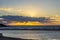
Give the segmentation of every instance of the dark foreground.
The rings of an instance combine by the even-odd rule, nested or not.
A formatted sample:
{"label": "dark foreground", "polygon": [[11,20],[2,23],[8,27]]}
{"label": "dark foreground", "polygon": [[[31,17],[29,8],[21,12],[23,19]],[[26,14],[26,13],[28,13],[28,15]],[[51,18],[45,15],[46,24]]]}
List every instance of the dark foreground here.
{"label": "dark foreground", "polygon": [[3,36],[0,32],[0,40],[34,40],[32,39],[27,39],[17,38],[7,37]]}

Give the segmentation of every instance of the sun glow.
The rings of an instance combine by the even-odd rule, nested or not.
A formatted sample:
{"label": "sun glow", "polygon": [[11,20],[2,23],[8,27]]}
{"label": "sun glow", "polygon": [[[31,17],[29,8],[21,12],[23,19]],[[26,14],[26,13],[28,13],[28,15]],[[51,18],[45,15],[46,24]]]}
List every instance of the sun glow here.
{"label": "sun glow", "polygon": [[[37,17],[38,16],[37,12],[38,14],[38,9],[37,9],[32,6],[33,7],[30,6],[26,8],[25,6],[22,10],[22,8],[0,8],[0,11],[5,11],[11,13],[9,14],[13,13],[18,13],[16,15],[20,14],[18,15],[20,16],[24,16],[33,17]],[[16,14],[14,14],[14,15],[15,15]]]}
{"label": "sun glow", "polygon": [[25,12],[22,14],[25,14],[25,16],[35,17],[36,16],[37,10],[35,8],[31,7],[26,7],[28,8],[25,8],[21,11]]}
{"label": "sun glow", "polygon": [[60,25],[60,22],[54,22],[48,23],[50,22],[46,23],[42,23],[37,21],[33,21],[23,22],[11,21],[11,22],[4,25],[15,26],[40,26],[44,25],[42,26],[49,25]]}
{"label": "sun glow", "polygon": [[37,22],[33,22],[29,21],[30,22],[12,22],[7,24],[7,25],[14,26],[27,26],[27,25],[31,26],[35,26],[42,25],[41,23],[36,21]]}
{"label": "sun glow", "polygon": [[19,7],[13,8],[0,8],[0,12],[2,9],[3,13],[4,11],[8,12],[8,16],[9,14],[13,15],[12,14],[20,16],[24,16],[33,17],[40,17],[41,15],[45,15],[42,13],[46,13],[42,10],[44,9],[39,9],[39,8],[33,5],[26,5],[26,6],[18,8]]}

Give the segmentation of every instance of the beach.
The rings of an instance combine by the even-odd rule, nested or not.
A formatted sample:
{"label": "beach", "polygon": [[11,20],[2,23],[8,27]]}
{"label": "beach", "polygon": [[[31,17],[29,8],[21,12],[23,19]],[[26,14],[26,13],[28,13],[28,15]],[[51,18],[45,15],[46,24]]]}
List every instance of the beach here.
{"label": "beach", "polygon": [[0,30],[0,33],[4,34],[3,35],[3,36],[16,38],[29,39],[42,40],[60,40],[60,31],[46,31],[34,30]]}

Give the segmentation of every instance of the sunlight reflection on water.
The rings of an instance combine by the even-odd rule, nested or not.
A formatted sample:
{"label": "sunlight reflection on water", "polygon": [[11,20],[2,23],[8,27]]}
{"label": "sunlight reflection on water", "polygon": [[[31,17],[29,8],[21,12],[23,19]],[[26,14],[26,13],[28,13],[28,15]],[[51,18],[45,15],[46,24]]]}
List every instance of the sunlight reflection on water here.
{"label": "sunlight reflection on water", "polygon": [[0,33],[3,33],[4,36],[13,37],[17,38],[30,39],[43,40],[60,40],[60,31],[40,31],[36,30],[38,31],[28,30],[7,30],[3,31],[5,30],[0,30]]}

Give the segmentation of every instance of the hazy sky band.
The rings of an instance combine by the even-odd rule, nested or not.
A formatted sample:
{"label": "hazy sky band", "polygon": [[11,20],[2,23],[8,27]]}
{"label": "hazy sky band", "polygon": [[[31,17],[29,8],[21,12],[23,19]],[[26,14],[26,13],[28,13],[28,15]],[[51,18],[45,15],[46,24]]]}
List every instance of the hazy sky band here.
{"label": "hazy sky band", "polygon": [[[24,14],[26,14],[26,16],[28,15],[28,16],[36,16],[37,17],[37,16],[51,16],[51,15],[59,15],[60,16],[60,0],[0,0],[0,8],[6,8],[7,9],[7,8],[13,8],[13,10],[15,9],[16,11],[18,11],[16,10],[16,7],[18,10],[21,10],[20,12],[15,12],[15,11],[12,11],[12,14],[11,11],[9,12],[7,10],[4,9],[3,11],[6,11],[5,13],[2,13],[1,9],[0,9],[0,13],[1,15],[5,15],[5,14],[8,15],[8,14],[15,15],[17,13],[24,16]],[[23,13],[21,11],[23,11]],[[12,10],[12,9],[11,9]],[[29,11],[28,11],[29,10]]]}

